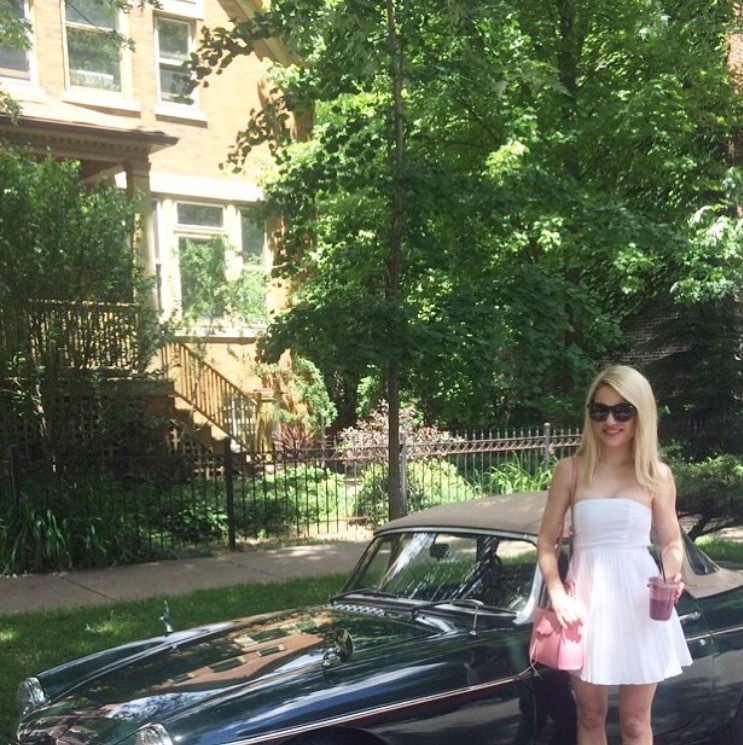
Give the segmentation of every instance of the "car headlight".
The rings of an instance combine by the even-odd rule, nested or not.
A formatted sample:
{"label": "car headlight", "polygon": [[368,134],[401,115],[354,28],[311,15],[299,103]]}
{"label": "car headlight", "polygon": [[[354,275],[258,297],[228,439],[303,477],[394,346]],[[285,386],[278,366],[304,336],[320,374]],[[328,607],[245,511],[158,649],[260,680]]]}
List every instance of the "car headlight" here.
{"label": "car headlight", "polygon": [[173,741],[166,729],[162,724],[154,723],[146,726],[137,731],[135,741],[135,745],[173,745]]}
{"label": "car headlight", "polygon": [[21,682],[17,688],[16,699],[16,704],[18,712],[22,716],[38,708],[47,702],[47,698],[40,681],[35,677],[29,677]]}

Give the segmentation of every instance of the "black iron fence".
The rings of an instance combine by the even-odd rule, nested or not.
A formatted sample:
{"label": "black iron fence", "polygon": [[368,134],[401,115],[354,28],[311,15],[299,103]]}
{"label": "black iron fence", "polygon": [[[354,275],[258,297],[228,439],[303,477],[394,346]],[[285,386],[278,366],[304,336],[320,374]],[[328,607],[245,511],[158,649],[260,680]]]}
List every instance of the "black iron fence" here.
{"label": "black iron fence", "polygon": [[[388,518],[387,449],[383,443],[324,443],[313,449],[275,449],[245,453],[226,440],[221,451],[147,459],[118,457],[111,462],[31,462],[12,456],[0,464],[0,570],[40,571],[68,566],[94,566],[148,560],[221,544],[231,548],[268,538],[343,536],[372,528]],[[581,437],[576,431],[554,431],[547,425],[531,432],[500,434],[448,434],[424,440],[403,440],[400,456],[408,512],[436,504],[472,499],[487,494],[527,491],[546,487],[555,460],[575,450]]]}

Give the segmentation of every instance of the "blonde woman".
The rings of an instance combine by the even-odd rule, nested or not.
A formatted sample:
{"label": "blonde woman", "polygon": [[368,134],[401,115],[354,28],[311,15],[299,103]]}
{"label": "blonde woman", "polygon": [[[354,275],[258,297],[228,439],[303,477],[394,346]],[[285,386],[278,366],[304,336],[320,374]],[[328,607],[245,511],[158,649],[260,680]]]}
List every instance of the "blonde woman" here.
{"label": "blonde woman", "polygon": [[619,714],[623,745],[652,745],[651,708],[658,682],[680,673],[691,659],[675,609],[667,622],[650,619],[648,579],[659,573],[649,550],[651,524],[657,533],[665,575],[677,581],[676,600],[682,594],[683,545],[676,512],[676,492],[672,471],[658,457],[657,406],[648,380],[632,367],[617,365],[606,368],[595,378],[588,391],[583,436],[577,453],[578,475],[574,498],[575,531],[573,556],[567,579],[575,588],[575,598],[568,595],[558,570],[554,547],[569,510],[573,466],[572,459],[561,460],[556,467],[542,521],[538,541],[539,565],[556,614],[563,625],[583,623],[586,647],[584,667],[572,676],[578,712],[578,745],[606,745],[605,725],[608,703],[608,686],[619,686]]}

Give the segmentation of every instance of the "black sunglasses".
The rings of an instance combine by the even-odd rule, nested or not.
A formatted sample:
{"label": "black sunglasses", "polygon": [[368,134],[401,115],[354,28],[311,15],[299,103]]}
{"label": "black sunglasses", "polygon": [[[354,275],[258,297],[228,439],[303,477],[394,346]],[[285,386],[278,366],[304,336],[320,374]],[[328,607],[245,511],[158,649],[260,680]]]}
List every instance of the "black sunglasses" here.
{"label": "black sunglasses", "polygon": [[635,410],[634,404],[628,403],[621,403],[611,406],[605,404],[592,402],[587,405],[588,412],[591,419],[596,422],[605,422],[611,413],[615,421],[620,422],[627,422],[633,417]]}

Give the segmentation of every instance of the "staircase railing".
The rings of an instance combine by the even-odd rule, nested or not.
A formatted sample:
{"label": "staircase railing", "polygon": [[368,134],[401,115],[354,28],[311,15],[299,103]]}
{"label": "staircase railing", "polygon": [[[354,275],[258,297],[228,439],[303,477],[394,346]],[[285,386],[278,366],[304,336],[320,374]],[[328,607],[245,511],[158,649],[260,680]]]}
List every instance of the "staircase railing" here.
{"label": "staircase railing", "polygon": [[164,346],[162,350],[162,359],[164,374],[173,381],[176,394],[186,401],[192,408],[232,438],[245,450],[252,451],[255,447],[255,439],[257,406],[253,400],[184,343],[174,342]]}

